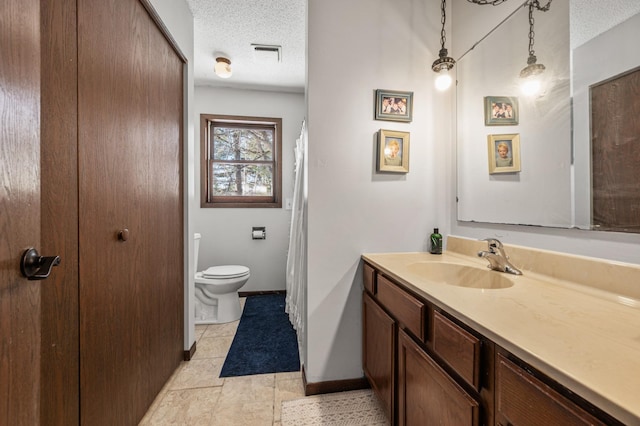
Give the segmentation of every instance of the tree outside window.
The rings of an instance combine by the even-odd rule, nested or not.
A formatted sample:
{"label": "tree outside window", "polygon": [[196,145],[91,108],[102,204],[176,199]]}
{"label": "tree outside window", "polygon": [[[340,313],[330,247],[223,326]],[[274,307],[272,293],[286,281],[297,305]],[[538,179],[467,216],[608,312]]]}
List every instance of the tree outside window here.
{"label": "tree outside window", "polygon": [[224,116],[201,114],[202,164],[201,178],[202,190],[202,207],[281,207],[281,134],[282,120],[277,118]]}

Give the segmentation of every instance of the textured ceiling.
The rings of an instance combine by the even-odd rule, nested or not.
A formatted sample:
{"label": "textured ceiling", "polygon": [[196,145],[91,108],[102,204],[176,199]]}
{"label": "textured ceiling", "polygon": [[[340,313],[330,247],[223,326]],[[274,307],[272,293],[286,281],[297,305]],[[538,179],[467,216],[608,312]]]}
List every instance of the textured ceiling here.
{"label": "textured ceiling", "polygon": [[571,0],[570,6],[571,20],[571,47],[575,48],[640,12],[640,0],[615,0],[611,1],[595,0]]}
{"label": "textured ceiling", "polygon": [[[186,0],[194,17],[194,77],[196,85],[205,85],[296,92],[304,92],[305,78],[306,0]],[[232,64],[233,74],[230,79],[222,79],[216,76],[213,71],[216,56],[222,54],[229,58]],[[252,44],[281,46],[281,62],[276,61],[276,54],[255,54]]]}
{"label": "textured ceiling", "polygon": [[[299,92],[304,92],[305,78],[306,0],[186,0],[194,17],[194,76],[196,85],[203,85]],[[573,49],[632,16],[640,11],[640,0],[617,0],[613,1],[591,0],[571,0],[571,43]],[[233,75],[230,79],[222,79],[213,74],[214,58],[220,54],[226,55],[232,61]],[[282,46],[281,61],[276,61],[271,55],[256,55],[251,44],[274,45]]]}

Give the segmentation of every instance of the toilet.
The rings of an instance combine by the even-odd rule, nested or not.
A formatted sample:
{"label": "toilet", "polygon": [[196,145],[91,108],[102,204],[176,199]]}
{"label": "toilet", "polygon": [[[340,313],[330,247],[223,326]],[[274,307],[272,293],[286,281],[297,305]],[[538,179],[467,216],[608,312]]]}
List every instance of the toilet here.
{"label": "toilet", "polygon": [[[212,324],[232,322],[241,318],[241,312],[238,291],[248,280],[250,276],[250,271],[248,267],[239,265],[223,265],[210,267],[195,274],[195,324]],[[194,236],[195,242],[194,252],[195,266],[197,272],[199,246],[201,235],[197,232]]]}

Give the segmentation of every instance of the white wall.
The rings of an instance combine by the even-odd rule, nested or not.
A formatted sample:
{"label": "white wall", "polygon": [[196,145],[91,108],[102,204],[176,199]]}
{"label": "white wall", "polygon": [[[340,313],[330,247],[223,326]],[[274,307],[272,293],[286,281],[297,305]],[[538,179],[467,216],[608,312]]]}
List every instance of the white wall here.
{"label": "white wall", "polygon": [[193,65],[194,59],[193,17],[186,1],[166,0],[151,0],[152,5],[171,34],[188,61],[184,69],[184,121],[185,125],[183,139],[184,139],[183,152],[184,196],[185,200],[184,211],[184,233],[185,261],[184,276],[185,293],[184,349],[188,351],[195,340],[194,316],[186,314],[193,311],[194,301],[193,266],[193,244],[188,236],[193,234],[193,223],[191,207],[194,197],[194,144],[196,140],[194,136],[194,119],[193,112],[194,88]]}
{"label": "white wall", "polygon": [[[309,0],[308,29],[308,123],[309,133],[307,351],[305,367],[307,381],[311,383],[362,377],[361,354],[361,311],[362,277],[359,257],[366,252],[423,251],[432,228],[438,226],[447,234],[448,227],[447,204],[452,195],[447,183],[450,173],[451,109],[450,94],[435,93],[431,63],[438,57],[440,30],[440,3],[436,1],[412,0]],[[380,174],[375,172],[377,131],[382,128],[410,132],[410,172],[406,174]],[[376,88],[414,92],[413,122],[405,123],[374,120],[374,96]]]}
{"label": "white wall", "polygon": [[[225,264],[240,264],[249,267],[251,271],[251,277],[241,291],[284,290],[291,210],[285,208],[286,199],[293,199],[294,153],[295,141],[299,136],[305,113],[304,97],[302,93],[280,93],[274,92],[198,86],[195,90],[195,105],[194,118],[199,124],[200,114],[216,114],[250,116],[277,117],[282,118],[283,128],[283,157],[283,208],[200,208],[200,149],[198,141],[195,154],[196,195],[192,205],[195,232],[202,233],[198,263],[200,271],[209,266]],[[251,235],[252,226],[266,226],[266,240],[252,240]]]}

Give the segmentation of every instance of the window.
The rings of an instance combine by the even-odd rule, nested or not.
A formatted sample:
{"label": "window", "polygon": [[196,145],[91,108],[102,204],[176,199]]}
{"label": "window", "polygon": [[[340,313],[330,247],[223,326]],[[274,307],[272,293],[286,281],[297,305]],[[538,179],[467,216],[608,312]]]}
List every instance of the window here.
{"label": "window", "polygon": [[226,116],[201,114],[201,207],[256,207],[281,208],[281,182],[282,178],[281,165],[281,155],[282,119],[275,118]]}

